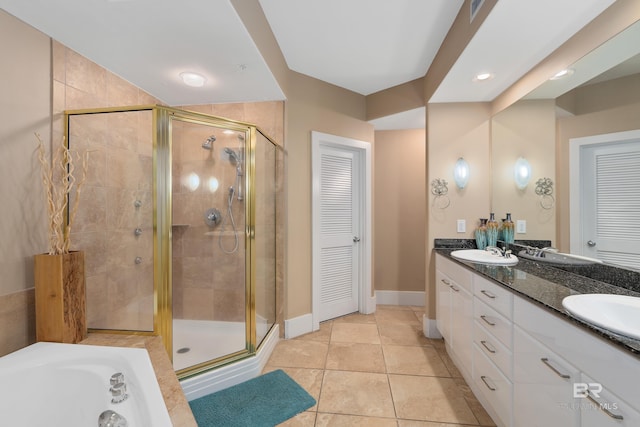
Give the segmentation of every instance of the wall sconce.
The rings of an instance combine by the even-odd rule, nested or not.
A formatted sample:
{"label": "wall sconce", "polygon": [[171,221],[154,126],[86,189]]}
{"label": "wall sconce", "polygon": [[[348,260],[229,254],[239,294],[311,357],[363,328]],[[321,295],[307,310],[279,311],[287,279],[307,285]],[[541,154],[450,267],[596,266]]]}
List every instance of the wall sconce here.
{"label": "wall sconce", "polygon": [[469,176],[470,174],[469,169],[469,165],[461,156],[455,164],[454,169],[454,180],[458,188],[461,189],[465,188],[469,180]]}
{"label": "wall sconce", "polygon": [[553,181],[549,178],[544,177],[537,180],[536,185],[535,193],[541,197],[540,202],[541,207],[547,210],[552,209],[555,203],[555,200],[553,196]]}
{"label": "wall sconce", "polygon": [[518,189],[522,190],[526,188],[531,178],[531,167],[528,161],[524,157],[519,157],[516,162],[514,166],[514,177],[515,183]]}

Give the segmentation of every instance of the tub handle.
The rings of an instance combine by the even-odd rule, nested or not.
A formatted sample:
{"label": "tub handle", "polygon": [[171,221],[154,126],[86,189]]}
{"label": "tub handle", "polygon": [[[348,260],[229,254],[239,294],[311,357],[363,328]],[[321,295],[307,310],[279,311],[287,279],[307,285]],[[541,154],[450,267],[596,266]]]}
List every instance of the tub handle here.
{"label": "tub handle", "polygon": [[117,372],[112,375],[110,379],[110,385],[113,386],[119,383],[124,383],[124,377],[123,373],[119,372]]}
{"label": "tub handle", "polygon": [[122,383],[118,383],[118,384],[113,385],[110,390],[112,395],[111,403],[116,404],[120,403],[124,401],[128,398],[128,394],[126,392],[126,384]]}

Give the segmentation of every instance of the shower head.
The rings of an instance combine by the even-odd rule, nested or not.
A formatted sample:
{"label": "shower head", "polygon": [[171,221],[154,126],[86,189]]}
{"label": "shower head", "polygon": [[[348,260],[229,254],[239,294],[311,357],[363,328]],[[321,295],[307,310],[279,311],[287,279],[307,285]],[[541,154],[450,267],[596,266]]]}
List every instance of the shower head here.
{"label": "shower head", "polygon": [[241,161],[237,152],[236,152],[232,149],[228,147],[226,147],[225,146],[224,151],[229,157],[231,161],[232,159],[236,164],[240,165],[241,163]]}
{"label": "shower head", "polygon": [[202,144],[202,148],[207,150],[211,150],[212,148],[213,143],[217,140],[216,139],[215,135],[210,135]]}

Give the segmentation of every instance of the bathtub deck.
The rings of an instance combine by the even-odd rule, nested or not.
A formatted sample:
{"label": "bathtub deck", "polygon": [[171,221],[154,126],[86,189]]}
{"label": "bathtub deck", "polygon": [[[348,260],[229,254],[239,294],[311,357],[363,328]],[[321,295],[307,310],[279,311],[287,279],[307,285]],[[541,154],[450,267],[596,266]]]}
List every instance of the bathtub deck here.
{"label": "bathtub deck", "polygon": [[145,336],[92,333],[80,344],[138,348],[144,348],[148,351],[160,388],[168,411],[174,426],[187,427],[197,427],[197,424],[177,378],[164,346],[160,337],[154,336]]}

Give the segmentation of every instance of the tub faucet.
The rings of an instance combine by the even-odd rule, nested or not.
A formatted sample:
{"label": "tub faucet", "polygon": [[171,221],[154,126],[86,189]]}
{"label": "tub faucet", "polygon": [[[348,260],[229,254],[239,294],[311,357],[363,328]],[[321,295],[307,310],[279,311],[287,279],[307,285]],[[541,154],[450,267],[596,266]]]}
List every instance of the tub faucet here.
{"label": "tub faucet", "polygon": [[98,427],[128,427],[128,423],[126,419],[121,415],[111,410],[106,410],[100,414],[98,421]]}

